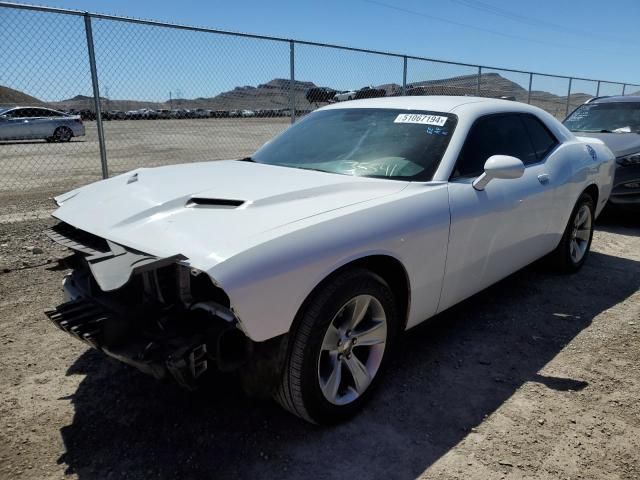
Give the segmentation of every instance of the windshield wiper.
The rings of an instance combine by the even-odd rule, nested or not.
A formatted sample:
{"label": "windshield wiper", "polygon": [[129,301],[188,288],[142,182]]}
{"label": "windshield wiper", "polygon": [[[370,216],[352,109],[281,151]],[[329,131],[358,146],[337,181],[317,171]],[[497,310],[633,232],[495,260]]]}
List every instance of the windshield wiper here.
{"label": "windshield wiper", "polygon": [[618,133],[607,129],[594,130],[580,129],[579,129],[570,130],[573,132],[590,133]]}
{"label": "windshield wiper", "polygon": [[256,160],[249,156],[238,160],[239,161],[250,162],[257,163]]}
{"label": "windshield wiper", "polygon": [[306,170],[315,171],[326,173],[335,173],[337,174],[338,172],[329,171],[321,169],[322,168],[310,167],[301,166],[287,165],[286,164],[281,166]]}

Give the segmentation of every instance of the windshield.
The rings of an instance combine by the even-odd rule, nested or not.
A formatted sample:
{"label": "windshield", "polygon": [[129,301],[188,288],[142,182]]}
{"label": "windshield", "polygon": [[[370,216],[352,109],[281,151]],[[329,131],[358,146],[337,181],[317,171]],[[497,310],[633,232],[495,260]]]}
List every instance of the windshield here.
{"label": "windshield", "polygon": [[564,121],[564,125],[570,130],[576,132],[589,132],[636,133],[640,132],[640,103],[632,102],[621,102],[619,103],[596,103],[586,104],[579,107]]}
{"label": "windshield", "polygon": [[440,112],[352,108],[320,111],[313,113],[294,125],[256,152],[252,159],[258,163],[314,170],[347,175],[396,179],[426,181],[431,179],[446,149],[457,121],[456,115]]}

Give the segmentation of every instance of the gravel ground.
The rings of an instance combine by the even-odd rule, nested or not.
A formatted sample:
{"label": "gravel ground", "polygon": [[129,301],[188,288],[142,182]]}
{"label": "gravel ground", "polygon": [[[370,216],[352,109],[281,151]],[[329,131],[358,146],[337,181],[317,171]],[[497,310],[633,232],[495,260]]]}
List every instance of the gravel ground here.
{"label": "gravel ground", "polygon": [[86,347],[57,330],[46,321],[42,311],[61,302],[60,280],[65,272],[55,260],[65,253],[49,243],[40,232],[48,221],[0,223],[0,413],[0,478],[46,479],[51,478],[107,479],[118,478],[309,478],[542,479],[640,479],[640,227],[630,218],[612,218],[599,223],[589,260],[581,272],[569,277],[554,275],[534,265],[406,334],[374,400],[351,422],[331,428],[311,427],[269,402],[244,398],[233,377],[222,377],[207,390],[189,394],[170,384],[161,384]]}
{"label": "gravel ground", "polygon": [[[270,118],[185,119],[177,120],[129,120],[104,122],[109,172],[113,174],[124,172],[139,167],[157,166],[182,162],[236,158],[252,154],[257,148],[290,125],[288,117]],[[85,122],[86,136],[72,139],[70,143],[47,143],[43,140],[29,141],[10,141],[0,142],[0,197],[5,193],[13,194],[17,192],[50,190],[58,192],[99,179],[101,171],[96,122]],[[0,217],[4,211],[0,206]]]}

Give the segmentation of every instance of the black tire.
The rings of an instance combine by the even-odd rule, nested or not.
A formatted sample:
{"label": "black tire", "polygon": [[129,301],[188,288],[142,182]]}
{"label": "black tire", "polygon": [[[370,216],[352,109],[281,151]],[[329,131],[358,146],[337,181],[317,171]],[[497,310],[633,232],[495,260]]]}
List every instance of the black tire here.
{"label": "black tire", "polygon": [[[274,394],[276,401],[287,410],[299,417],[315,424],[331,424],[347,419],[356,413],[366,402],[379,382],[397,336],[399,324],[398,311],[392,291],[383,279],[367,270],[358,268],[343,272],[321,287],[306,303],[295,322],[292,330],[285,363],[280,383]],[[320,359],[322,344],[329,326],[349,302],[363,295],[372,297],[378,301],[377,308],[382,307],[386,318],[386,340],[380,363],[370,382],[362,394],[349,403],[337,405],[328,401],[320,386]],[[347,357],[351,359],[351,351]]]}
{"label": "black tire", "polygon": [[56,128],[53,135],[54,141],[59,142],[69,142],[73,136],[73,132],[70,128],[65,126],[61,126]]}
{"label": "black tire", "polygon": [[[553,252],[549,255],[548,260],[552,268],[562,273],[575,273],[583,266],[589,254],[593,233],[593,227],[595,216],[595,208],[594,201],[590,195],[586,192],[581,195],[572,212],[561,240],[559,244]],[[577,261],[572,254],[572,242],[576,236],[576,220],[578,215],[585,207],[589,210],[590,222],[588,237],[585,241],[585,251]]]}

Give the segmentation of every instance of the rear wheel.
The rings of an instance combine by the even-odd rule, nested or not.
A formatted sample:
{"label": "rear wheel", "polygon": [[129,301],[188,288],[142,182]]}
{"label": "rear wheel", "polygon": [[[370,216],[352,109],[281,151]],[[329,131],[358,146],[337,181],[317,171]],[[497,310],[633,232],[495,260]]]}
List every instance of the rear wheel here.
{"label": "rear wheel", "polygon": [[554,267],[563,272],[570,273],[575,272],[580,269],[586,260],[589,252],[593,234],[593,229],[595,206],[592,198],[588,193],[583,193],[579,199],[572,213],[560,243],[550,256],[552,262]]}
{"label": "rear wheel", "polygon": [[336,422],[347,418],[356,413],[370,397],[372,390],[379,379],[397,332],[398,316],[394,297],[387,284],[379,277],[366,270],[354,269],[341,274],[314,295],[302,313],[297,326],[293,331],[282,379],[276,394],[276,400],[285,408],[294,414],[313,423],[323,424]]}
{"label": "rear wheel", "polygon": [[69,142],[73,136],[73,132],[70,128],[65,126],[62,126],[55,129],[53,137],[54,141],[61,142]]}

